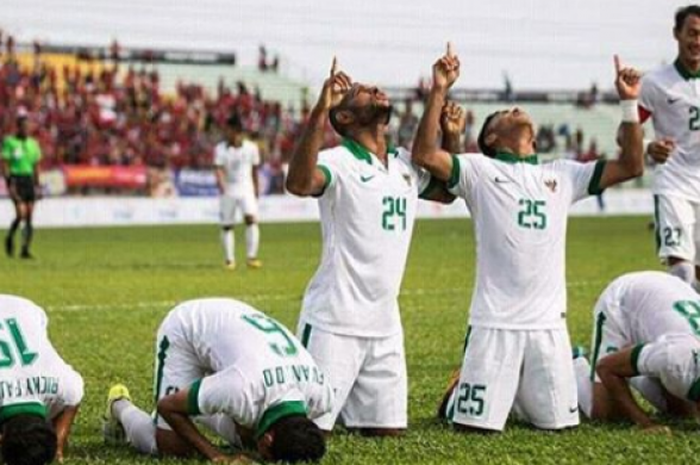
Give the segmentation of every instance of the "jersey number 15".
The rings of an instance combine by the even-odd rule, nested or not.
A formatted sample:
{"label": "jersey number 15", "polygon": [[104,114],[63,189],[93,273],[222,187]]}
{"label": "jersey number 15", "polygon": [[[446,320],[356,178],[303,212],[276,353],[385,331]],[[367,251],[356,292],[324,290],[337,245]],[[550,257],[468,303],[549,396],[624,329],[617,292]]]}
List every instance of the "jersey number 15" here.
{"label": "jersey number 15", "polygon": [[15,352],[19,357],[19,361],[22,366],[27,366],[32,364],[38,358],[38,354],[29,350],[26,344],[24,336],[20,327],[15,318],[10,318],[0,322],[0,330],[8,332],[10,337],[9,341],[5,339],[5,335],[0,335],[0,369],[7,368],[14,366],[17,361],[15,356]]}

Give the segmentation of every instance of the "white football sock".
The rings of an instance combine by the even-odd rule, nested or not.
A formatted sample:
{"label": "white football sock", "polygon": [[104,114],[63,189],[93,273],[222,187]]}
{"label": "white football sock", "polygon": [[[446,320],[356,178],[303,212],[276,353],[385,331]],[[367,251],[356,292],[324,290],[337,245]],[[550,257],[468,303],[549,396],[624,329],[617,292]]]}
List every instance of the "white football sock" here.
{"label": "white football sock", "polygon": [[234,245],[235,247],[234,238],[234,232],[231,228],[231,230],[222,230],[221,235],[221,239],[225,255],[225,259],[227,263],[234,263]]}
{"label": "white football sock", "polygon": [[631,379],[629,383],[636,390],[656,409],[661,412],[667,412],[667,402],[659,382],[648,377],[644,376],[638,376]]}
{"label": "white football sock", "polygon": [[246,227],[246,235],[247,257],[249,259],[257,258],[258,251],[259,245],[259,227],[257,223],[255,223]]}
{"label": "white football sock", "polygon": [[684,261],[675,264],[669,267],[668,272],[672,275],[676,276],[691,285],[695,284],[695,269],[693,265],[688,262]]}
{"label": "white football sock", "polygon": [[136,407],[129,400],[124,399],[113,402],[112,409],[114,414],[123,427],[128,441],[135,449],[144,454],[153,455],[157,455],[156,432],[156,427],[150,415]]}
{"label": "white football sock", "polygon": [[593,383],[591,380],[591,365],[585,357],[578,357],[573,360],[578,394],[578,399],[580,412],[584,414],[588,418],[590,418],[593,406]]}
{"label": "white football sock", "polygon": [[241,440],[236,430],[235,424],[231,419],[231,418],[223,414],[216,414],[218,415],[202,416],[196,418],[197,423],[201,424],[225,440],[231,445],[235,447],[242,448]]}

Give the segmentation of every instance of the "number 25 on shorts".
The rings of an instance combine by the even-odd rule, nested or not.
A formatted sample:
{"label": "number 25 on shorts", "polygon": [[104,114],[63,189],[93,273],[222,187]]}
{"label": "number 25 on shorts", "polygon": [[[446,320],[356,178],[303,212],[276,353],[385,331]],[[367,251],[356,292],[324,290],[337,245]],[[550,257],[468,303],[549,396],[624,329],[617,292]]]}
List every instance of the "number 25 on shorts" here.
{"label": "number 25 on shorts", "polygon": [[471,385],[468,383],[463,383],[459,385],[456,407],[459,413],[472,417],[480,417],[484,412],[484,397],[486,389],[486,386],[477,384]]}

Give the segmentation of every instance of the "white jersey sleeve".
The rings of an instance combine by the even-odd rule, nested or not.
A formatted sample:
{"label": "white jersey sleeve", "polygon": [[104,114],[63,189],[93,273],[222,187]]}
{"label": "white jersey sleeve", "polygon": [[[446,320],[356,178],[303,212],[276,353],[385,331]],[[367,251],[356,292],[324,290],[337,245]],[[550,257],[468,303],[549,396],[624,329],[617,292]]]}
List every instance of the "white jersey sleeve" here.
{"label": "white jersey sleeve", "polygon": [[558,160],[551,163],[552,168],[561,174],[560,179],[568,185],[564,186],[564,191],[570,194],[571,204],[591,195],[597,195],[603,192],[600,183],[605,165],[606,161],[600,161],[584,163],[568,160]]}
{"label": "white jersey sleeve", "polygon": [[190,414],[214,415],[221,413],[230,417],[240,424],[246,426],[254,425],[259,413],[255,411],[255,396],[242,373],[235,367],[231,367],[223,371],[203,378],[192,385],[188,396],[188,410]]}
{"label": "white jersey sleeve", "polygon": [[326,179],[326,183],[322,196],[328,195],[334,191],[338,185],[338,179],[344,175],[343,150],[342,146],[329,149],[319,152],[317,166],[323,172]]}
{"label": "white jersey sleeve", "polygon": [[632,364],[638,374],[660,379],[663,386],[672,394],[680,399],[696,401],[700,400],[700,368],[697,364],[700,360],[700,340],[693,336],[685,335],[665,335],[652,343],[636,346],[632,352]]}
{"label": "white jersey sleeve", "polygon": [[459,154],[452,157],[453,164],[452,168],[452,172],[447,184],[448,190],[453,194],[459,197],[469,200],[472,196],[473,190],[480,178],[484,173],[484,165],[489,160],[485,155],[479,154]]}
{"label": "white jersey sleeve", "polygon": [[225,167],[226,163],[226,146],[223,142],[216,145],[214,153],[214,165],[217,167]]}
{"label": "white jersey sleeve", "polygon": [[639,106],[651,114],[654,113],[657,106],[657,100],[659,93],[654,79],[648,74],[641,79],[641,89],[639,99]]}

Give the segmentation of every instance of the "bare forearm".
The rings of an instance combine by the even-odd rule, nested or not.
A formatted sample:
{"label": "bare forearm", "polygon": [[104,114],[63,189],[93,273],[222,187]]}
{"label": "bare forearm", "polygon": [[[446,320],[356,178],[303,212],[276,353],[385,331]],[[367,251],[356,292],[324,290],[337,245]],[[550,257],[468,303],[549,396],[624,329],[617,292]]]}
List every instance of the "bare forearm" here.
{"label": "bare forearm", "polygon": [[57,453],[61,459],[64,454],[64,452],[73,423],[78,411],[78,406],[74,407],[67,407],[54,421],[54,426],[57,438]]}
{"label": "bare forearm", "polygon": [[210,460],[213,460],[224,456],[215,446],[200,433],[188,416],[174,412],[168,412],[158,411],[177,434],[189,443],[203,455]]}
{"label": "bare forearm", "polygon": [[317,106],[312,111],[308,122],[296,147],[289,165],[289,169],[286,182],[287,191],[299,195],[308,195],[312,188],[314,171],[315,171],[318,159],[318,154],[323,145],[325,124],[328,117],[328,111]]}
{"label": "bare forearm", "polygon": [[653,423],[643,410],[642,410],[634,399],[625,378],[603,371],[599,371],[599,375],[603,383],[608,390],[612,398],[618,402],[620,408],[627,418],[643,428],[653,426]]}
{"label": "bare forearm", "polygon": [[442,108],[445,103],[447,90],[433,88],[430,92],[423,115],[419,124],[417,131],[413,149],[413,161],[420,166],[425,166],[427,157],[436,149],[439,129],[439,124]]}
{"label": "bare forearm", "polygon": [[461,153],[461,135],[458,133],[454,133],[444,132],[442,139],[442,149],[447,152],[454,154]]}
{"label": "bare forearm", "polygon": [[621,150],[619,162],[625,169],[631,178],[641,176],[644,169],[644,155],[643,130],[641,124],[637,123],[622,122],[620,126],[619,131],[619,135]]}

